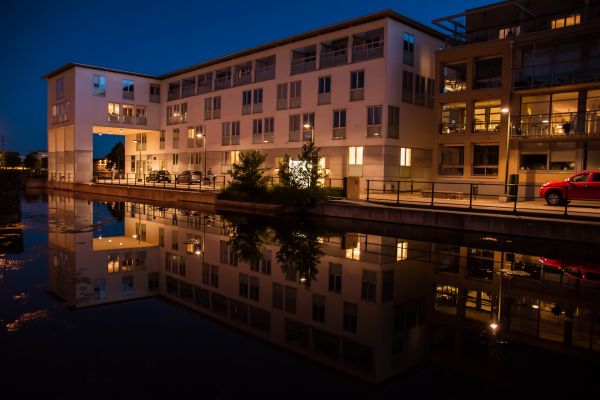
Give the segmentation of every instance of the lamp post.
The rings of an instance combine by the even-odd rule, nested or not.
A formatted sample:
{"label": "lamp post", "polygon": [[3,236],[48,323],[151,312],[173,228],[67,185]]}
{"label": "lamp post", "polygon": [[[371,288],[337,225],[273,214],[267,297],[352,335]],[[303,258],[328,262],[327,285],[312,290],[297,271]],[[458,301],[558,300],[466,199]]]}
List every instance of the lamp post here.
{"label": "lamp post", "polygon": [[135,145],[138,147],[139,153],[139,163],[137,168],[136,169],[136,175],[139,177],[141,177],[142,162],[141,155],[142,142],[141,138],[139,139],[133,139],[132,141],[137,144]]}
{"label": "lamp post", "polygon": [[505,188],[505,195],[509,194],[508,184],[509,162],[509,143],[511,132],[511,115],[509,107],[504,107],[500,110],[502,114],[507,115],[507,129],[506,140],[505,171],[505,176],[504,180]]}
{"label": "lamp post", "polygon": [[202,146],[203,144],[203,171],[202,171],[204,176],[206,176],[206,172],[207,170],[206,165],[207,167],[206,156],[206,135],[202,133],[198,133],[197,132],[196,137],[204,139],[203,140]]}

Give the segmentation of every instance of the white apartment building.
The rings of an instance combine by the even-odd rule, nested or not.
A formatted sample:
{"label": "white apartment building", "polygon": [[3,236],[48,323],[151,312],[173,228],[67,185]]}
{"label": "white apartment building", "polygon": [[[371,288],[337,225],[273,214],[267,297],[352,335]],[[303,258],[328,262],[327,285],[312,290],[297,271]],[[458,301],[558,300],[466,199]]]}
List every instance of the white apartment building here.
{"label": "white apartment building", "polygon": [[226,174],[243,150],[259,150],[267,155],[267,164],[275,176],[279,158],[285,154],[296,157],[304,140],[313,139],[321,151],[323,165],[332,180],[350,176],[365,179],[432,178],[432,134],[435,130],[434,99],[435,73],[434,52],[443,45],[444,35],[430,28],[392,11],[383,11],[270,43],[159,76],[152,76],[71,63],[47,74],[48,96],[49,178],[78,182],[90,182],[93,172],[93,134],[125,134],[126,152],[126,172],[140,173],[160,169],[175,173],[190,169]]}

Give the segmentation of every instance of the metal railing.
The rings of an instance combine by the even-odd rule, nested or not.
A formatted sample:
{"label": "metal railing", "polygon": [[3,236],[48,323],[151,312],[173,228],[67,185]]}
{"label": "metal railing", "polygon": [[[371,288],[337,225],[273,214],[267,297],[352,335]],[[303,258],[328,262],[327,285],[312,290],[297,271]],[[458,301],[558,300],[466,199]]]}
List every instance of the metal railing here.
{"label": "metal railing", "polygon": [[274,64],[272,65],[267,65],[259,67],[257,66],[255,70],[254,77],[254,82],[260,82],[268,80],[275,79],[275,66]]}
{"label": "metal railing", "polygon": [[596,82],[600,80],[600,57],[589,57],[583,59],[529,66],[513,70],[513,85],[514,89],[526,89],[557,86],[588,82]]}
{"label": "metal railing", "polygon": [[353,45],[352,50],[352,62],[363,61],[383,57],[384,53],[384,44],[383,40],[360,45]]}
{"label": "metal railing", "polygon": [[292,60],[291,65],[291,75],[307,72],[316,70],[316,55],[312,55],[305,57],[301,58]]}
{"label": "metal railing", "polygon": [[517,137],[521,136],[534,137],[560,136],[577,135],[589,135],[591,136],[600,135],[600,111],[591,111],[584,113],[579,113],[575,112],[569,113],[562,113],[516,116],[511,118],[512,125],[511,136]]}
{"label": "metal railing", "polygon": [[[142,174],[138,174],[134,173],[116,173],[109,177],[94,176],[94,183],[101,184],[129,186],[138,186],[162,189],[205,191],[223,189],[226,185],[226,175],[212,176],[204,176],[200,182],[192,182],[180,183],[174,174],[170,176],[170,181],[161,179],[159,180],[154,179],[151,175],[146,173]],[[51,175],[51,180],[53,180],[53,175]],[[57,179],[56,181],[61,181]]]}
{"label": "metal railing", "polygon": [[48,180],[51,182],[67,182],[71,183],[74,182],[74,174],[72,173],[52,172],[48,174]]}
{"label": "metal railing", "polygon": [[346,47],[341,49],[334,50],[328,51],[322,51],[320,54],[320,63],[319,68],[325,68],[347,64],[348,60],[348,51]]}
{"label": "metal railing", "polygon": [[568,185],[557,189],[556,206],[546,205],[546,200],[539,195],[540,184],[515,184],[468,182],[443,182],[401,179],[399,180],[367,180],[364,198],[369,202],[396,205],[407,205],[445,209],[458,209],[482,212],[528,215],[542,215],[548,217],[561,217],[600,218],[600,200],[582,198],[576,195],[574,189]]}

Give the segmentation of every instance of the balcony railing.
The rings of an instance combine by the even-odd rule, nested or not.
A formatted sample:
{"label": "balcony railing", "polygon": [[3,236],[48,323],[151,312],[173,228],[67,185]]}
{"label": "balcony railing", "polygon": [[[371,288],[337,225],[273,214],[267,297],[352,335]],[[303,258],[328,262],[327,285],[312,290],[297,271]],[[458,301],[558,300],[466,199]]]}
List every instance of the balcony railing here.
{"label": "balcony railing", "polygon": [[289,131],[289,142],[299,142],[301,137],[301,135],[300,131]]}
{"label": "balcony railing", "polygon": [[297,108],[301,107],[301,97],[290,97],[289,102],[289,108]]}
{"label": "balcony railing", "polygon": [[550,64],[536,65],[513,70],[513,87],[516,89],[526,89],[557,86],[589,82],[595,82],[600,81],[600,57],[586,58],[588,59],[570,61]]}
{"label": "balcony railing", "polygon": [[251,71],[245,71],[241,76],[237,76],[237,74],[234,78],[234,86],[244,85],[245,84],[252,83],[252,75]]}
{"label": "balcony railing", "polygon": [[239,145],[240,143],[240,135],[232,135],[231,138],[231,144],[234,145]]}
{"label": "balcony railing", "polygon": [[135,124],[140,125],[147,125],[147,117],[145,116],[136,116],[135,123]]}
{"label": "balcony railing", "polygon": [[252,105],[250,104],[243,104],[242,107],[242,115],[246,115],[251,113],[252,107]]}
{"label": "balcony railing", "polygon": [[331,102],[331,94],[329,91],[328,93],[324,93],[318,94],[318,105],[330,104]]}
{"label": "balcony railing", "polygon": [[156,103],[160,103],[160,95],[158,94],[150,94],[150,102]]}
{"label": "balcony railing", "polygon": [[109,113],[108,116],[108,122],[113,123],[118,123],[119,121],[119,114],[115,114]]}
{"label": "balcony railing", "polygon": [[347,48],[340,49],[331,51],[321,52],[320,59],[320,68],[325,68],[347,64],[348,60],[348,53]]}
{"label": "balcony railing", "polygon": [[134,92],[132,92],[124,91],[122,97],[123,99],[132,100],[134,99]]}
{"label": "balcony railing", "polygon": [[253,134],[252,137],[252,143],[255,144],[261,144],[262,142],[262,134]]}
{"label": "balcony railing", "polygon": [[257,82],[267,81],[268,80],[275,79],[275,65],[265,65],[267,66],[256,67],[255,72],[254,81]]}
{"label": "balcony railing", "polygon": [[214,90],[226,89],[231,87],[231,77],[229,76],[225,76],[227,77],[222,77],[215,79],[214,86]]}
{"label": "balcony railing", "polygon": [[129,115],[123,115],[122,118],[122,123],[127,124],[133,124],[133,116]]}
{"label": "balcony railing", "polygon": [[287,98],[285,99],[278,99],[276,105],[276,110],[283,110],[287,109],[288,105],[287,106],[288,101]]}
{"label": "balcony railing", "polygon": [[197,86],[197,94],[201,94],[208,93],[212,91],[212,84],[213,84],[212,80],[208,80],[210,81],[199,82]]}
{"label": "balcony railing", "polygon": [[460,123],[450,122],[443,122],[442,124],[441,122],[440,133],[443,134],[460,134],[465,133],[466,129],[466,123],[464,122]]}
{"label": "balcony railing", "polygon": [[263,142],[266,143],[274,143],[274,132],[265,132],[263,138]]}
{"label": "balcony railing", "polygon": [[263,103],[261,102],[257,103],[254,103],[253,106],[253,113],[261,113],[263,110]]}
{"label": "balcony railing", "polygon": [[297,59],[292,60],[291,67],[291,73],[292,75],[316,70],[316,55],[311,55],[313,56],[308,56],[303,58]]}
{"label": "balcony railing", "polygon": [[466,91],[467,89],[467,84],[466,80],[444,79],[443,93],[449,93]]}
{"label": "balcony railing", "polygon": [[346,135],[346,128],[344,127],[340,127],[342,128],[333,128],[333,134],[332,139],[334,140],[338,140],[345,139]]}
{"label": "balcony railing", "polygon": [[353,46],[352,51],[352,62],[363,61],[383,57],[383,48],[384,41],[376,41],[378,42],[373,42],[362,45]]}
{"label": "balcony railing", "polygon": [[589,136],[600,136],[600,110],[598,111],[589,111],[583,114],[575,113],[566,113],[544,114],[529,116],[516,116],[512,118],[511,136],[516,137],[553,137],[576,136],[586,135]]}

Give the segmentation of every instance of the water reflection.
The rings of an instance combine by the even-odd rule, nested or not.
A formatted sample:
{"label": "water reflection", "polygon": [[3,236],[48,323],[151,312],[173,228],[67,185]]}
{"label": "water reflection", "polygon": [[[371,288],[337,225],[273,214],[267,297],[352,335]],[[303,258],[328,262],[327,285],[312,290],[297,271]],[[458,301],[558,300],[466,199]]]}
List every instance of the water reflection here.
{"label": "water reflection", "polygon": [[[434,354],[458,354],[468,349],[485,358],[495,359],[511,343],[524,343],[561,352],[577,350],[585,354],[600,351],[599,285],[589,277],[598,270],[584,262],[558,262],[557,256],[571,253],[569,246],[553,245],[552,254],[527,254],[536,247],[529,241],[477,235],[472,237],[400,227],[402,235],[373,234],[370,227],[346,229],[341,221],[331,224],[306,220],[229,215],[132,203],[101,204],[116,218],[121,233],[107,236],[108,229],[94,217],[95,203],[50,195],[48,203],[50,218],[49,289],[73,307],[78,308],[155,296],[162,297],[262,339],[363,379],[379,382],[425,362]],[[577,254],[587,254],[580,246]]]}

